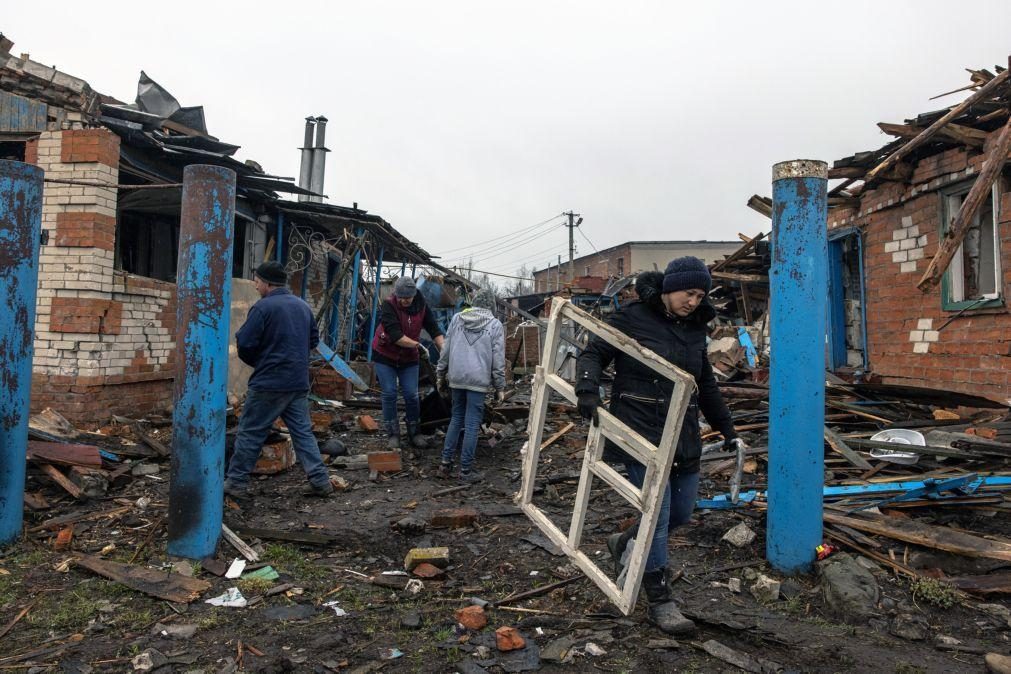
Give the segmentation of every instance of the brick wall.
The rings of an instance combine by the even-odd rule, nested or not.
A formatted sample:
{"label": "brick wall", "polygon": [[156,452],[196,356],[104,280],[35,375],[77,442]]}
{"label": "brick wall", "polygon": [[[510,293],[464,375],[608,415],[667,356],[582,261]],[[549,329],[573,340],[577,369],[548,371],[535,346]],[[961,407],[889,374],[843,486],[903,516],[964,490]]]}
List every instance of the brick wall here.
{"label": "brick wall", "polygon": [[[43,198],[43,228],[50,232],[50,243],[41,249],[32,398],[33,412],[51,406],[77,424],[99,423],[115,413],[135,417],[170,405],[174,372],[175,284],[134,276],[114,269],[115,226],[117,190],[113,188],[46,183]],[[45,177],[117,184],[119,138],[109,130],[70,128],[43,132],[36,145],[35,163],[46,171]]]}
{"label": "brick wall", "polygon": [[504,328],[506,338],[505,353],[508,376],[513,370],[517,373],[530,373],[540,363],[542,343],[541,338],[541,329],[537,324],[514,317],[505,321]]}
{"label": "brick wall", "polygon": [[[920,161],[914,169],[911,184],[886,183],[862,196],[860,209],[830,211],[829,228],[857,225],[864,231],[864,260],[869,367],[887,382],[943,388],[1007,400],[1011,374],[1011,315],[1006,308],[968,312],[940,329],[956,312],[943,310],[940,287],[926,294],[915,287],[937,249],[941,214],[939,189],[975,178],[981,167],[983,155],[960,149],[952,149]],[[998,214],[1003,276],[1002,295],[1011,303],[1011,193],[1004,193]]]}

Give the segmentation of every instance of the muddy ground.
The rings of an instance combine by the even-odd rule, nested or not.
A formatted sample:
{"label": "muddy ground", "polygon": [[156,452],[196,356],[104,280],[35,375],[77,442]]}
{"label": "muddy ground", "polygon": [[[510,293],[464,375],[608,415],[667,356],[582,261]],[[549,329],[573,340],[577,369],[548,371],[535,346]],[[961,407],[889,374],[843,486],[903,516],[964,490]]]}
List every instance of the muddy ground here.
{"label": "muddy ground", "polygon": [[[958,595],[914,598],[909,581],[870,561],[882,595],[874,615],[856,625],[843,622],[824,604],[817,577],[781,578],[764,565],[764,515],[761,511],[700,512],[672,539],[671,566],[682,574],[673,587],[684,610],[700,625],[697,635],[674,642],[645,622],[642,602],[628,618],[616,613],[596,587],[540,541],[536,529],[512,504],[519,485],[523,419],[518,419],[512,436],[479,447],[478,462],[488,481],[446,495],[434,495],[457,484],[434,477],[438,450],[404,453],[404,470],[369,480],[369,471],[331,469],[350,483],[329,501],[298,495],[305,482],[298,467],[257,481],[250,502],[226,502],[226,524],[332,535],[331,545],[304,545],[244,537],[281,576],[274,581],[226,580],[192,563],[195,576],[211,583],[210,589],[189,605],[156,600],[67,562],[80,552],[165,570],[175,561],[164,554],[168,463],[155,475],[134,477],[101,497],[78,503],[30,470],[29,489],[42,490],[54,507],[26,514],[27,537],[0,556],[0,630],[14,622],[0,642],[0,668],[17,671],[124,672],[146,667],[165,672],[498,671],[720,672],[741,670],[709,654],[702,645],[713,640],[754,658],[751,668],[811,672],[983,672],[982,653],[1010,649],[1007,619],[978,608],[979,600]],[[537,502],[564,529],[574,496],[586,428],[571,414],[553,414],[546,435],[572,421],[577,426],[545,451]],[[444,579],[425,579],[418,594],[373,585],[370,576],[401,569],[410,548],[448,546],[451,560]],[[594,485],[583,550],[608,570],[611,564],[603,540],[633,513],[621,497]],[[476,597],[492,603],[573,576],[577,580],[540,597],[487,609],[488,626],[479,632],[458,630],[453,613]],[[400,531],[395,524],[408,517],[424,523],[439,509],[473,506],[481,516],[471,527]],[[343,409],[334,422],[354,454],[383,449],[384,438],[358,430],[353,410]],[[946,523],[983,533],[1007,533],[1007,521],[952,507],[944,513]],[[50,517],[87,513],[97,518],[76,523],[70,550],[55,551],[55,531],[31,529]],[[763,604],[748,591],[756,572],[783,580],[782,598]],[[516,626],[528,644],[522,651],[498,652],[493,631],[500,626]],[[245,608],[212,607],[203,601],[236,586],[257,603]],[[743,521],[758,534],[754,542],[740,549],[720,540],[726,531]],[[719,476],[703,480],[703,495],[726,492],[726,480]],[[223,541],[216,556],[227,563],[240,555]],[[908,560],[910,549],[888,540],[885,547]],[[163,633],[186,626],[196,627],[191,636],[168,637]],[[289,590],[265,597],[270,588],[286,584]],[[740,578],[743,590],[735,594],[727,585]],[[944,637],[958,640],[959,645],[937,647]],[[761,483],[762,467],[745,482]],[[973,560],[957,560],[973,570]]]}

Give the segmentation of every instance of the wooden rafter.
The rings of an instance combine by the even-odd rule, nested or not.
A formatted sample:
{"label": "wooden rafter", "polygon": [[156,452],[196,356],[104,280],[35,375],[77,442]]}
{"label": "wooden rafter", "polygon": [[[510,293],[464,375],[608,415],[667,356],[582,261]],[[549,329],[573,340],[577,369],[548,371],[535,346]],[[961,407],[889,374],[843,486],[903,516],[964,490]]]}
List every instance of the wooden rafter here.
{"label": "wooden rafter", "polygon": [[982,86],[973,94],[959,104],[950,109],[947,113],[937,120],[867,173],[866,180],[870,181],[876,179],[915,150],[924,144],[950,122],[968,110],[971,106],[987,97],[1008,80],[1010,71],[1006,69]]}
{"label": "wooden rafter", "polygon": [[928,292],[937,286],[962,242],[972,222],[974,216],[991,192],[991,188],[1001,172],[1011,149],[1011,119],[1002,129],[996,141],[991,148],[981,172],[964,200],[945,237],[917,285],[921,291]]}

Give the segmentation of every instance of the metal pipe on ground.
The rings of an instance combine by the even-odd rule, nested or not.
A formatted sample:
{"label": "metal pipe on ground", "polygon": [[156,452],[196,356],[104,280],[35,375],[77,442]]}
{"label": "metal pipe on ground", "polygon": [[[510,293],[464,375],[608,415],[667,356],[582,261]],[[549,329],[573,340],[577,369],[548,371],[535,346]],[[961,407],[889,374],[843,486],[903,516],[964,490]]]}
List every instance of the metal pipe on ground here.
{"label": "metal pipe on ground", "polygon": [[3,374],[3,385],[0,389],[0,546],[12,543],[20,536],[23,522],[24,494],[26,470],[25,449],[27,445],[41,226],[44,172],[37,167],[23,162],[0,160],[0,303],[0,370]]}
{"label": "metal pipe on ground", "polygon": [[815,549],[822,541],[822,494],[824,479],[824,389],[827,286],[827,164],[813,160],[793,160],[773,165],[773,257],[770,275],[771,307],[770,341],[771,345],[769,438],[767,559],[777,570],[787,573],[808,572],[815,558]]}
{"label": "metal pipe on ground", "polygon": [[222,525],[227,373],[236,174],[228,168],[205,165],[190,165],[184,171],[177,281],[177,355],[174,392],[173,435],[169,497],[168,554],[200,560],[214,553]]}

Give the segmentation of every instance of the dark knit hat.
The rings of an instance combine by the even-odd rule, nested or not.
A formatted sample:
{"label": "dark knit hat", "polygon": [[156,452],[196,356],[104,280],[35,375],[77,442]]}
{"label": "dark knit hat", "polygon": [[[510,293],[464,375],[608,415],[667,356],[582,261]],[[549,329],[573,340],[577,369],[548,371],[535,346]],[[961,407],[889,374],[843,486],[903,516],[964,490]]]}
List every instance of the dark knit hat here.
{"label": "dark knit hat", "polygon": [[496,300],[493,292],[488,289],[480,289],[474,293],[469,303],[471,307],[492,310],[494,309]]}
{"label": "dark knit hat", "polygon": [[677,258],[668,263],[664,273],[662,292],[666,293],[684,290],[699,289],[709,292],[712,285],[712,278],[705,263],[698,258],[691,256]]}
{"label": "dark knit hat", "polygon": [[393,292],[396,297],[406,299],[413,298],[417,292],[417,287],[413,278],[405,276],[397,279],[394,284]]}
{"label": "dark knit hat", "polygon": [[260,264],[255,271],[255,275],[267,283],[271,285],[281,286],[287,284],[287,275],[283,266],[279,263],[275,261],[267,261]]}

